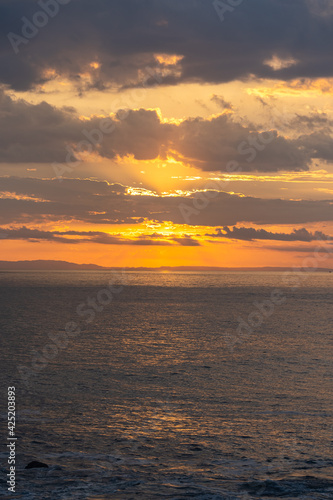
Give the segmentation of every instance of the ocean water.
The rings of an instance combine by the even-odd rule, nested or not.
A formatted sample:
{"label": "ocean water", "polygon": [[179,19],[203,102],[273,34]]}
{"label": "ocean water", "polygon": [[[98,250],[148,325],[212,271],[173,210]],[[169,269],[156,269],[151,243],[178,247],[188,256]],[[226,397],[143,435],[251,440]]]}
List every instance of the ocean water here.
{"label": "ocean water", "polygon": [[[0,276],[1,332],[1,389],[2,447],[0,455],[0,498],[45,499],[105,499],[198,499],[202,500],[243,499],[333,499],[332,419],[333,409],[332,327],[333,273],[292,274],[274,273],[126,273],[116,277],[113,272],[2,272]],[[16,494],[7,491],[6,410],[7,386],[16,386],[17,420]],[[50,468],[25,470],[31,460],[46,462]]]}

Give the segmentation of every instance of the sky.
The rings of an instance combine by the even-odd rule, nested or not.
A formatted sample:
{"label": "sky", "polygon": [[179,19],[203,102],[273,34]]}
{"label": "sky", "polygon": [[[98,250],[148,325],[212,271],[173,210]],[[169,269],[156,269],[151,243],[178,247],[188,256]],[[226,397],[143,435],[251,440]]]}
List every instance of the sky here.
{"label": "sky", "polygon": [[333,267],[330,238],[333,234],[333,138],[333,4],[332,0],[20,0],[0,0],[0,260],[59,260],[119,267],[132,266],[308,267],[314,259],[318,267]]}

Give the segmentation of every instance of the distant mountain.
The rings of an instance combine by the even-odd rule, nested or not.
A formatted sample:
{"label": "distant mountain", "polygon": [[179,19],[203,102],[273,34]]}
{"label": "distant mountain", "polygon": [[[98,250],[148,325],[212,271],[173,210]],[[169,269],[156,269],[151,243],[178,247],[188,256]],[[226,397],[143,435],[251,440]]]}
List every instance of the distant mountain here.
{"label": "distant mountain", "polygon": [[0,261],[0,270],[42,270],[103,270],[104,268],[100,266],[92,264],[77,264],[64,261],[44,260],[37,260],[33,261],[19,261],[15,262],[5,261]]}
{"label": "distant mountain", "polygon": [[[156,268],[134,267],[105,267],[92,264],[78,264],[64,261],[46,260],[35,260],[33,261],[18,261],[14,262],[8,261],[0,261],[0,270],[5,271],[46,271],[50,270],[55,271],[88,270],[99,270],[103,271],[108,270],[144,271],[177,272],[224,272],[222,271],[231,272],[229,271],[239,272],[256,271],[261,272],[288,271],[293,270],[293,268],[281,267],[246,267],[238,268],[199,266],[181,266],[175,267],[167,266],[163,266]],[[322,268],[318,270],[328,272],[333,270],[326,268]]]}

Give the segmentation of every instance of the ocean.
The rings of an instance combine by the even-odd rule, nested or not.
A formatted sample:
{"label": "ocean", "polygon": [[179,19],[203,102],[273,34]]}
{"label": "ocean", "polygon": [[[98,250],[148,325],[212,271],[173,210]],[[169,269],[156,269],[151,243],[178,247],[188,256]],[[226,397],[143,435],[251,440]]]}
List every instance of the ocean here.
{"label": "ocean", "polygon": [[[1,329],[2,447],[0,455],[0,498],[56,500],[163,499],[237,500],[242,499],[333,499],[333,459],[332,452],[333,374],[332,359],[333,273],[236,272],[214,273],[101,272],[0,272]],[[16,493],[8,492],[7,394],[7,387],[15,387],[16,417]],[[33,459],[47,464],[48,468],[24,469]]]}

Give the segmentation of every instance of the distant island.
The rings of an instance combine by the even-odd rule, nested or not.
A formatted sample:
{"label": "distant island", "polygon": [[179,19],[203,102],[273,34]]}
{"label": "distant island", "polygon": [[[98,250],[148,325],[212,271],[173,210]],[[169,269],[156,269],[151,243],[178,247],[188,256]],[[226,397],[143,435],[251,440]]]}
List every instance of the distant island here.
{"label": "distant island", "polygon": [[[229,271],[239,272],[256,271],[260,272],[267,271],[285,271],[294,270],[294,268],[288,267],[222,267],[200,266],[183,266],[137,267],[105,267],[94,264],[78,264],[64,261],[48,260],[35,260],[31,261],[0,261],[0,271],[96,271],[119,270],[129,271],[174,272],[218,272]],[[332,268],[319,268],[318,271],[327,272],[332,272]]]}

